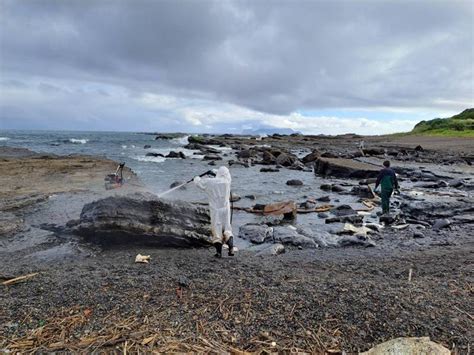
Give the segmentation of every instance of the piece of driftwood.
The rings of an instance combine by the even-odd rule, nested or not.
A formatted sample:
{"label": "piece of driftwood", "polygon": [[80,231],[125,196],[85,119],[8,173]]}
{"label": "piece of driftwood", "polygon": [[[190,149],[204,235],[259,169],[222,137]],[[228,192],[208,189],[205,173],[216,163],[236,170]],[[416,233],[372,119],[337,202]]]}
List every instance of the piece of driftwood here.
{"label": "piece of driftwood", "polygon": [[2,282],[2,285],[8,286],[13,284],[25,281],[39,274],[40,273],[32,273],[30,274],[29,274],[13,278],[6,281]]}

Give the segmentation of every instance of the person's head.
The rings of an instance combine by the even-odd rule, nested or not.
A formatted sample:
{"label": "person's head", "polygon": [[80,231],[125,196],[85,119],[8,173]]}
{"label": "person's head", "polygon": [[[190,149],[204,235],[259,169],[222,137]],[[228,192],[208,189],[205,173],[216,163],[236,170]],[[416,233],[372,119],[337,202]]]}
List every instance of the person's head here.
{"label": "person's head", "polygon": [[383,164],[384,167],[389,168],[390,166],[390,161],[386,160],[388,161],[384,161]]}
{"label": "person's head", "polygon": [[228,168],[224,166],[222,166],[218,168],[216,176],[218,178],[224,178],[229,181],[231,180],[231,177],[230,172]]}

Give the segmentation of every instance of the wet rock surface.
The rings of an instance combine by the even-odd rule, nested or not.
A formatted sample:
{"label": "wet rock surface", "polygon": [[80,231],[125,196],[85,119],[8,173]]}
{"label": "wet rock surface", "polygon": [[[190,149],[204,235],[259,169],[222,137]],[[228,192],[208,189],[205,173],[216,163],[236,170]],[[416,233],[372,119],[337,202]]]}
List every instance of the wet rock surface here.
{"label": "wet rock surface", "polygon": [[81,213],[78,223],[71,228],[71,232],[85,237],[89,240],[103,244],[118,243],[132,243],[137,242],[156,245],[162,247],[175,247],[206,246],[210,245],[210,221],[208,210],[202,207],[196,207],[186,203],[161,200],[150,194],[137,194],[109,197],[85,205]]}

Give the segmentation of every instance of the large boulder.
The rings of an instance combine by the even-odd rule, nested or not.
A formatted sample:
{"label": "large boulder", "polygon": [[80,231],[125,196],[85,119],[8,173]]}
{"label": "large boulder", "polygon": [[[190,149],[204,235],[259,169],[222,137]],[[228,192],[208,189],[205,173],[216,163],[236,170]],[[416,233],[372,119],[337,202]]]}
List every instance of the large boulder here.
{"label": "large boulder", "polygon": [[302,158],[301,161],[305,164],[313,162],[319,158],[320,158],[321,153],[317,150],[313,150],[313,151]]}
{"label": "large boulder", "polygon": [[239,237],[243,239],[248,240],[255,244],[260,244],[273,239],[273,228],[265,224],[248,224],[242,225],[239,229]]}
{"label": "large boulder", "polygon": [[320,158],[315,161],[315,173],[319,175],[328,176],[332,176],[340,178],[356,178],[365,179],[377,177],[380,170],[377,166],[349,159],[337,158]]}
{"label": "large boulder", "polygon": [[181,247],[202,246],[211,245],[210,221],[208,210],[203,207],[199,207],[183,202],[162,200],[151,194],[145,193],[137,193],[124,196],[113,196],[95,201],[84,206],[80,216],[80,220],[72,226],[72,232],[85,237],[90,241],[106,244],[111,243],[125,243],[134,242],[143,243],[166,247]]}
{"label": "large boulder", "polygon": [[279,165],[287,167],[291,166],[297,162],[299,160],[298,159],[295,155],[287,153],[281,153],[276,159],[276,164]]}

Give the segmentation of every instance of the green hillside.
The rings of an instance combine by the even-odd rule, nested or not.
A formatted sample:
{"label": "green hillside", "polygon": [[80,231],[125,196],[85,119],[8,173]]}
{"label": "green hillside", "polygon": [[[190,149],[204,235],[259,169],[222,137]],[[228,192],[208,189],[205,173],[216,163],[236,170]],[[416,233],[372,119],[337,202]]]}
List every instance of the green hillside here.
{"label": "green hillside", "polygon": [[449,118],[436,118],[431,120],[419,122],[412,130],[410,134],[435,135],[469,137],[474,137],[474,108],[470,108],[465,110],[459,114],[453,116]]}

